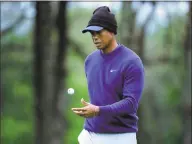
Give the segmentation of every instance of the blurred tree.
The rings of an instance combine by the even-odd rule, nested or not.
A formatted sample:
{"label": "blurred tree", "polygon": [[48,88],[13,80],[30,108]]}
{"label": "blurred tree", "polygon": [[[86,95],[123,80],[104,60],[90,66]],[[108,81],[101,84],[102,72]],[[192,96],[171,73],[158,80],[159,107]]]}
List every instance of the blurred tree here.
{"label": "blurred tree", "polygon": [[25,12],[26,8],[21,8],[21,2],[1,2],[1,30],[0,34],[1,40],[1,54],[0,52],[1,58],[1,90],[1,94],[3,101],[2,115],[1,120],[2,124],[1,131],[1,137],[2,143],[10,144],[13,143],[17,144],[28,143],[32,143],[33,136],[32,133],[33,129],[32,122],[32,116],[31,109],[32,111],[31,79],[31,67],[30,62],[31,58],[30,47],[30,40],[29,38],[30,34],[22,38],[16,35],[15,35],[14,31],[26,20]]}
{"label": "blurred tree", "polygon": [[134,37],[136,29],[136,17],[137,11],[135,11],[132,7],[132,1],[126,1],[122,2],[121,16],[120,29],[120,34],[121,32],[120,38],[122,43],[130,48],[133,48],[134,51],[135,49],[134,50],[135,46],[135,41]]}
{"label": "blurred tree", "polygon": [[122,43],[136,52],[140,57],[144,63],[144,64],[148,63],[146,59],[144,58],[145,52],[144,48],[145,46],[145,38],[146,38],[145,34],[145,30],[146,30],[148,25],[154,14],[154,12],[156,8],[156,1],[148,2],[144,2],[146,1],[141,2],[142,5],[140,7],[142,8],[144,4],[148,3],[152,4],[152,10],[151,10],[141,26],[138,27],[137,25],[136,18],[140,8],[136,10],[132,7],[132,1],[124,1],[122,4],[121,16],[120,29],[121,36],[120,34],[121,43]]}
{"label": "blurred tree", "polygon": [[154,14],[154,12],[156,8],[156,1],[152,1],[151,3],[152,5],[152,9],[148,16],[147,17],[144,22],[140,29],[140,31],[138,35],[138,39],[136,43],[137,43],[137,50],[138,48],[137,52],[139,55],[141,59],[144,63],[145,65],[145,59],[144,54],[145,56],[145,49],[144,51],[145,45],[145,37],[146,39],[145,32],[146,30],[148,25]]}
{"label": "blurred tree", "polygon": [[[122,13],[121,11],[122,16],[120,24],[121,30],[120,28],[121,34],[121,42],[125,45],[130,48],[138,54],[145,65],[146,60],[144,56],[145,48],[145,37],[146,39],[145,30],[146,30],[150,20],[151,20],[155,10],[156,6],[155,7],[156,3],[155,1],[148,3],[152,4],[152,9],[151,11],[143,23],[142,26],[138,27],[136,27],[136,20],[138,11],[133,9],[132,6],[132,1],[128,2],[124,1],[122,5]],[[152,138],[152,136],[146,131],[145,124],[143,121],[143,113],[146,113],[143,108],[147,106],[152,107],[152,113],[154,113],[153,110],[156,110],[152,104],[153,104],[154,99],[152,98],[151,97],[151,102],[147,103],[142,103],[140,104],[138,112],[140,120],[139,121],[138,144],[147,143],[155,143],[156,139],[157,138]],[[141,8],[145,3],[147,2],[142,2]]]}
{"label": "blurred tree", "polygon": [[[152,113],[153,114],[155,114],[156,108],[155,104],[154,106],[155,101],[154,97],[151,96],[151,94],[150,93],[151,98],[149,96],[149,102],[147,103],[141,103],[141,105],[139,107],[138,113],[141,120],[139,122],[139,130],[138,134],[139,140],[139,144],[148,143],[159,143],[156,141],[160,138],[156,137],[153,137],[146,132],[145,123],[143,121],[143,113],[145,113],[145,109],[142,108],[147,106],[151,107]],[[150,13],[148,15],[143,24],[139,29],[139,33],[138,31],[136,38],[136,42],[135,46],[137,47],[137,53],[143,62],[145,66],[146,62],[145,53],[145,43],[146,33],[145,33],[150,20],[152,19],[154,12],[156,8],[156,2],[154,1],[151,2],[152,6],[152,9]],[[156,120],[156,116],[154,116],[155,118]]]}
{"label": "blurred tree", "polygon": [[34,62],[34,72],[35,100],[35,104],[36,112],[35,110],[36,138],[36,144],[60,144],[63,142],[64,130],[66,123],[64,116],[62,107],[64,104],[62,87],[64,87],[64,83],[63,81],[66,75],[66,72],[64,62],[66,55],[66,42],[67,44],[66,37],[66,2],[59,2],[59,10],[57,18],[57,26],[59,35],[59,39],[58,48],[55,48],[52,44],[52,34],[54,17],[52,15],[52,11],[51,2],[36,2],[36,10],[37,14],[36,16],[35,35],[34,55],[35,53]]}
{"label": "blurred tree", "polygon": [[185,71],[184,76],[184,83],[182,94],[182,109],[183,127],[183,144],[190,144],[192,140],[191,135],[192,135],[191,130],[192,116],[192,106],[191,102],[192,86],[191,87],[192,73],[192,35],[192,1],[189,1],[189,10],[187,19],[186,30],[186,34],[184,42],[184,66]]}
{"label": "blurred tree", "polygon": [[[3,94],[2,81],[0,81],[0,111],[2,117],[3,109]],[[0,80],[2,76],[1,74],[0,78]]]}
{"label": "blurred tree", "polygon": [[6,28],[1,31],[0,32],[0,36],[2,36],[8,33],[9,32],[13,31],[14,27],[22,22],[25,18],[25,16],[23,12],[21,12],[21,14],[17,20],[16,18],[16,21],[10,25],[10,26]]}

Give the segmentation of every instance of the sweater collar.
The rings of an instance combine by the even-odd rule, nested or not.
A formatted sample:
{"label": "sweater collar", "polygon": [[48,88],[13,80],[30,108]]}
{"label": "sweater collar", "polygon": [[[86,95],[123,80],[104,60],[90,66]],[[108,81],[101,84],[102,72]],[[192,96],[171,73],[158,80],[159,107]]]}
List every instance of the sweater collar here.
{"label": "sweater collar", "polygon": [[118,50],[119,52],[121,48],[121,44],[118,43],[118,46],[111,52],[106,54],[101,51],[103,50],[100,50],[101,57],[102,56],[105,60],[107,58],[114,57],[118,52]]}

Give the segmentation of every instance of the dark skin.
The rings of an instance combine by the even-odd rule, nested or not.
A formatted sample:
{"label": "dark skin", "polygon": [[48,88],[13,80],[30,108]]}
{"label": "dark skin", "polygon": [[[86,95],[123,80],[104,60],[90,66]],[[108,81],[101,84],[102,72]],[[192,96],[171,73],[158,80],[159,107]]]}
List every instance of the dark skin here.
{"label": "dark skin", "polygon": [[[91,36],[94,44],[95,44],[96,48],[102,51],[103,53],[107,54],[113,51],[117,46],[118,45],[115,37],[114,33],[108,31],[104,29],[100,30],[102,31],[90,31]],[[94,105],[87,102],[82,99],[81,100],[82,105],[83,103],[83,107],[79,108],[72,108],[72,111],[76,114],[82,117],[89,118],[89,117],[93,117],[99,114],[100,108],[99,110],[99,106]]]}
{"label": "dark skin", "polygon": [[98,49],[102,50],[104,54],[105,53],[109,53],[114,50],[115,47],[116,49],[117,45],[117,44],[114,33],[108,31],[108,30],[103,29],[100,31],[96,31],[98,32],[92,31],[90,31],[93,42],[97,48]]}

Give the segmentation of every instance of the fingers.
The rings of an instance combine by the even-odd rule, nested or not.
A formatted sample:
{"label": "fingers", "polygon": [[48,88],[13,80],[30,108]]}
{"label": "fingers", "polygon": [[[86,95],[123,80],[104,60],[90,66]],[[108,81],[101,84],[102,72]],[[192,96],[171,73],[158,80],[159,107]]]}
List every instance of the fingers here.
{"label": "fingers", "polygon": [[75,113],[79,115],[83,115],[85,113],[82,111],[72,111]]}
{"label": "fingers", "polygon": [[86,118],[94,116],[93,115],[92,108],[92,104],[91,104],[87,102],[82,98],[81,101],[81,103],[85,106],[81,108],[72,108],[72,111],[76,114],[78,115]]}
{"label": "fingers", "polygon": [[82,108],[72,108],[72,111],[78,115],[82,116],[83,115],[85,114],[86,110]]}
{"label": "fingers", "polygon": [[73,111],[86,111],[86,109],[84,108],[72,108]]}
{"label": "fingers", "polygon": [[89,103],[85,101],[84,100],[82,97],[81,102],[82,104],[86,106],[90,104]]}
{"label": "fingers", "polygon": [[85,117],[86,119],[87,116],[85,112],[83,111],[73,111],[74,113],[82,117]]}

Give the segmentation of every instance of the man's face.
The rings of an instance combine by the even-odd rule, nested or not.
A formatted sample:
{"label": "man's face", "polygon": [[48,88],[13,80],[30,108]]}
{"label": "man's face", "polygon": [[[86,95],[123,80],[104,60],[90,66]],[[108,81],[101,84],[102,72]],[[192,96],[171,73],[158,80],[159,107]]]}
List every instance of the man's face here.
{"label": "man's face", "polygon": [[98,49],[99,49],[103,50],[107,48],[111,42],[113,38],[113,33],[110,32],[104,29],[100,30],[102,31],[96,31],[98,32],[92,31],[90,31],[93,41],[93,42],[97,48]]}

